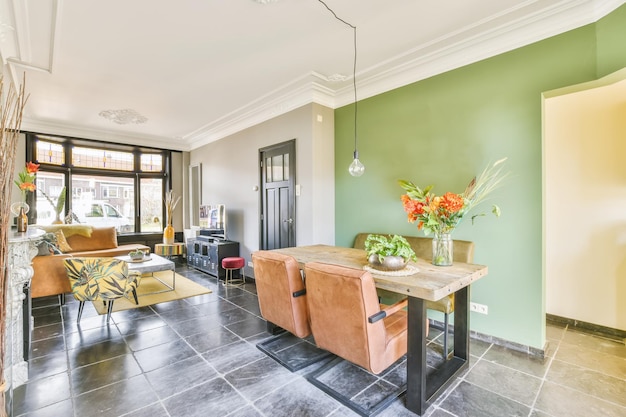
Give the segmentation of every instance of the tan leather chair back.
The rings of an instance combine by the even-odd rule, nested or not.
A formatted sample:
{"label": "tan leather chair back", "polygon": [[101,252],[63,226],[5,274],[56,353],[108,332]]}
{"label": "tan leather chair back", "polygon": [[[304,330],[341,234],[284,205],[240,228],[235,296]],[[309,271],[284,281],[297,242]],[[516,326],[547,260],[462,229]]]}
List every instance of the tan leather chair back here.
{"label": "tan leather chair back", "polygon": [[368,317],[380,311],[374,280],[369,272],[332,265],[310,262],[305,265],[305,274],[311,329],[317,345],[322,348],[375,373],[379,373],[387,367],[383,365],[385,359],[386,330],[383,320],[373,323],[368,323]]}
{"label": "tan leather chair back", "polygon": [[309,336],[311,332],[308,320],[307,296],[303,295],[294,297],[294,293],[304,290],[304,285],[297,260],[292,257],[269,251],[256,251],[252,256],[256,286],[261,314],[264,319],[280,327],[301,338]]}

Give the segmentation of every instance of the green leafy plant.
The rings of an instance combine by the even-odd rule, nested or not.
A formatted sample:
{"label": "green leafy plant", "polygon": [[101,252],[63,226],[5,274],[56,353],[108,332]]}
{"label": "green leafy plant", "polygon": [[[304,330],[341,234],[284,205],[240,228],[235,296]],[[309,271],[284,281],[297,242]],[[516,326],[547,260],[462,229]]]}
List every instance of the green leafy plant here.
{"label": "green leafy plant", "polygon": [[61,190],[57,199],[56,204],[52,199],[52,198],[47,195],[43,190],[39,190],[41,193],[46,199],[54,209],[57,216],[61,216],[60,215],[63,210],[65,206],[66,196],[66,187],[64,186]]}
{"label": "green leafy plant", "polygon": [[406,239],[399,235],[390,236],[369,234],[364,243],[368,258],[374,254],[378,255],[379,261],[382,262],[386,256],[397,256],[406,259],[416,261],[417,258],[415,253]]}
{"label": "green leafy plant", "polygon": [[143,251],[139,249],[136,249],[129,252],[129,257],[133,260],[142,260],[145,255]]}

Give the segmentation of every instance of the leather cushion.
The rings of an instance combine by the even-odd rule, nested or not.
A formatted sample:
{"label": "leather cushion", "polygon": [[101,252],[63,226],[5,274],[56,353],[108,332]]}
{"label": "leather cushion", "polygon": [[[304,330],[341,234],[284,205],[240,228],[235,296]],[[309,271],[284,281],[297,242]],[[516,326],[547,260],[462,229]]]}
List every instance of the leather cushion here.
{"label": "leather cushion", "polygon": [[405,311],[400,311],[380,321],[369,323],[367,318],[380,311],[374,280],[370,273],[360,270],[314,262],[305,265],[307,293],[312,332],[318,346],[377,374],[386,369],[407,352],[407,316]]}
{"label": "leather cushion", "polygon": [[90,237],[79,235],[74,235],[67,238],[69,244],[75,252],[80,252],[107,249],[117,248],[118,246],[116,229],[113,227],[104,227],[100,228],[93,228]]}
{"label": "leather cushion", "polygon": [[264,319],[280,327],[301,338],[308,337],[311,333],[308,317],[308,309],[305,294],[294,298],[293,293],[303,290],[304,286],[298,262],[292,257],[269,251],[257,251],[252,254],[256,287],[261,314]]}

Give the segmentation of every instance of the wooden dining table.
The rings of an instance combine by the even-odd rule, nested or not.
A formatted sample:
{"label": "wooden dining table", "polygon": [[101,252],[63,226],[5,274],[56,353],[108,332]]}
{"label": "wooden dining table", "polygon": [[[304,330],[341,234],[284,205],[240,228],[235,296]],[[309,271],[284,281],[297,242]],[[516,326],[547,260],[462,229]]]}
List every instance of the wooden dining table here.
{"label": "wooden dining table", "polygon": [[[435,266],[425,260],[419,258],[417,262],[411,262],[411,266],[416,267],[418,271],[410,275],[395,276],[372,272],[377,288],[408,296],[408,314],[407,379],[406,408],[421,416],[434,401],[468,365],[469,353],[469,285],[488,274],[487,266],[456,262],[451,266]],[[435,301],[455,293],[454,316],[454,350],[452,356],[437,368],[428,370],[426,360],[427,329],[426,300]],[[324,245],[312,245],[278,249],[273,251],[294,257],[303,269],[307,262],[319,262],[358,269],[362,269],[368,264],[365,250]]]}

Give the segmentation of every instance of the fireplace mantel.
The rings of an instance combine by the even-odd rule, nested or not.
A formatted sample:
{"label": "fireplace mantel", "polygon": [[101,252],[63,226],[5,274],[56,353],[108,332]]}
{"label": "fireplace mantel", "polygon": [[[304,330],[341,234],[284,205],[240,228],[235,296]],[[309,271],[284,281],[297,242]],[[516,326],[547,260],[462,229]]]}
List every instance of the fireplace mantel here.
{"label": "fireplace mantel", "polygon": [[[25,359],[24,350],[24,321],[23,303],[25,296],[24,288],[29,286],[33,275],[32,260],[36,255],[38,251],[36,244],[44,234],[43,229],[29,228],[27,232],[21,233],[10,231],[9,236],[7,298],[6,303],[5,344],[6,342],[4,375],[8,390],[14,388],[25,383],[28,378],[28,365]],[[27,312],[26,320],[30,320],[30,312]]]}

